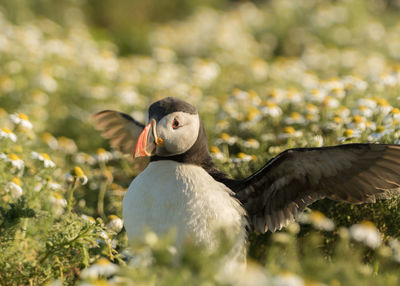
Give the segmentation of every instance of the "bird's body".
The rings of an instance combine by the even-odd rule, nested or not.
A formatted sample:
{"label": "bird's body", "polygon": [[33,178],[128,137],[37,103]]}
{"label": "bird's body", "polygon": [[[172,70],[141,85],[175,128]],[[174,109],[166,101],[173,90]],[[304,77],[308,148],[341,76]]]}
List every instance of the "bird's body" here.
{"label": "bird's body", "polygon": [[140,239],[147,228],[161,235],[174,228],[177,233],[177,243],[179,247],[187,238],[213,248],[217,241],[218,231],[224,231],[243,248],[246,235],[245,221],[248,220],[248,230],[262,232],[279,230],[293,220],[310,204],[318,200],[326,198],[351,203],[359,203],[374,202],[376,198],[389,198],[393,190],[398,190],[400,186],[400,146],[387,144],[349,144],[316,148],[298,148],[286,150],[268,162],[256,172],[247,178],[237,180],[231,179],[217,169],[208,150],[208,144],[205,130],[195,107],[179,99],[168,97],[152,104],[148,109],[146,126],[138,122],[128,115],[114,111],[102,111],[95,115],[96,127],[103,131],[103,136],[111,140],[112,146],[118,147],[125,152],[131,150],[136,145],[134,156],[150,156],[150,164],[131,184],[123,202],[123,211],[125,226],[129,239]]}
{"label": "bird's body", "polygon": [[150,163],[145,170],[133,180],[123,200],[123,215],[125,219],[125,226],[129,240],[138,240],[143,237],[144,231],[150,230],[161,236],[165,235],[171,230],[176,232],[176,244],[179,248],[187,240],[192,240],[211,249],[216,247],[217,236],[220,231],[225,231],[233,241],[245,241],[244,216],[245,212],[241,205],[233,196],[232,191],[223,184],[216,181],[200,166],[182,163],[170,160],[161,160]]}

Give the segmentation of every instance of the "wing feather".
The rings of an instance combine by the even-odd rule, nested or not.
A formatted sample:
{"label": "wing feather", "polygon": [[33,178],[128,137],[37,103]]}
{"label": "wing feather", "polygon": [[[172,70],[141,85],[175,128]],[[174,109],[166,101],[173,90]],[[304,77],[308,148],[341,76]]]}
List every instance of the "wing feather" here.
{"label": "wing feather", "polygon": [[246,210],[255,230],[259,232],[264,232],[268,230],[275,231],[280,229],[296,218],[297,214],[301,212],[310,204],[324,198],[345,202],[358,204],[369,202],[375,202],[376,198],[388,198],[395,191],[399,190],[400,184],[400,146],[396,145],[376,144],[348,144],[344,145],[316,148],[300,148],[287,150],[269,161],[265,166],[246,179],[236,184],[234,189],[236,196],[243,205]]}
{"label": "wing feather", "polygon": [[124,153],[129,154],[133,152],[136,142],[140,134],[143,130],[145,126],[141,123],[137,121],[129,115],[121,112],[110,110],[105,110],[97,113],[92,116],[91,119],[94,123],[95,129],[102,131],[101,135],[105,138],[110,140],[110,144],[111,146],[120,150]]}

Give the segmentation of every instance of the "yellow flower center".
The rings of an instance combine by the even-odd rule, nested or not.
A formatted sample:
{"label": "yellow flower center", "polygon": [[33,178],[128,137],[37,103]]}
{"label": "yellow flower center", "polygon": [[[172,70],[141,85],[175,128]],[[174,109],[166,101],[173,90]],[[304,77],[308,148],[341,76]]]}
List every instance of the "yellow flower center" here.
{"label": "yellow flower center", "polygon": [[335,116],[332,120],[336,123],[342,123],[342,121],[343,121],[341,117],[336,116],[336,118]]}
{"label": "yellow flower center", "polygon": [[56,192],[53,192],[52,194],[55,199],[63,199],[63,197],[60,193]]}
{"label": "yellow flower center", "polygon": [[21,186],[21,180],[19,178],[15,177],[12,179],[12,182],[19,186]]}
{"label": "yellow flower center", "polygon": [[97,263],[95,264],[99,265],[103,265],[103,266],[105,265],[109,265],[110,263],[110,261],[105,258],[101,258],[95,262]]}
{"label": "yellow flower center", "polygon": [[9,134],[13,133],[12,132],[10,129],[5,127],[6,128],[2,128],[1,130],[6,133]]}
{"label": "yellow flower center", "polygon": [[371,229],[376,229],[376,228],[375,224],[369,221],[363,221],[362,220],[361,225]]}
{"label": "yellow flower center", "polygon": [[221,136],[222,139],[225,140],[229,140],[230,139],[230,135],[226,133],[222,133]]}
{"label": "yellow flower center", "polygon": [[353,117],[352,121],[355,123],[362,123],[363,122],[363,118],[361,116],[357,115]]}
{"label": "yellow flower center", "polygon": [[350,129],[346,129],[344,132],[344,136],[346,137],[350,137],[354,134],[354,130]]}
{"label": "yellow flower center", "polygon": [[298,119],[302,116],[297,112],[292,112],[290,116],[290,117],[294,119]]}
{"label": "yellow flower center", "polygon": [[387,100],[379,97],[375,98],[375,100],[378,106],[390,106],[390,105]]}
{"label": "yellow flower center", "polygon": [[28,122],[29,118],[26,114],[22,113],[18,113],[18,117],[23,120],[27,120]]}
{"label": "yellow flower center", "polygon": [[313,104],[307,104],[307,109],[310,111],[314,111],[318,108]]}
{"label": "yellow flower center", "polygon": [[250,109],[248,116],[248,120],[250,121],[256,118],[256,117],[259,113],[259,110],[256,108],[254,107]]}
{"label": "yellow flower center", "polygon": [[310,215],[311,220],[315,222],[320,222],[324,221],[326,217],[325,216],[325,215],[318,211],[313,211]]}
{"label": "yellow flower center", "polygon": [[63,146],[64,146],[68,145],[69,141],[69,140],[68,138],[64,136],[60,136],[59,138],[58,136],[58,143]]}
{"label": "yellow flower center", "polygon": [[295,133],[295,129],[293,127],[289,126],[288,126],[284,128],[284,133],[289,134],[293,134]]}
{"label": "yellow flower center", "polygon": [[342,88],[338,87],[334,87],[332,90],[333,92],[337,94],[338,93],[342,92],[344,90]]}
{"label": "yellow flower center", "polygon": [[320,91],[318,89],[315,89],[311,90],[311,92],[312,95],[316,95],[320,94]]}
{"label": "yellow flower center", "polygon": [[279,93],[278,90],[274,89],[270,91],[270,95],[273,99],[274,98],[278,97]]}
{"label": "yellow flower center", "polygon": [[51,160],[48,154],[46,153],[40,153],[41,156],[46,160],[51,161]]}
{"label": "yellow flower center", "polygon": [[306,117],[307,120],[313,120],[314,119],[314,115],[312,114],[307,114]]}
{"label": "yellow flower center", "polygon": [[216,154],[221,152],[219,148],[217,146],[213,146],[210,148],[211,152],[212,153]]}
{"label": "yellow flower center", "polygon": [[8,157],[10,160],[16,161],[20,159],[16,154],[12,153],[13,154],[9,154]]}
{"label": "yellow flower center", "polygon": [[384,131],[385,130],[384,126],[379,126],[375,129],[377,130],[375,131],[379,133]]}
{"label": "yellow flower center", "polygon": [[51,133],[45,132],[47,133],[43,133],[41,137],[43,141],[47,143],[48,142],[54,138]]}
{"label": "yellow flower center", "polygon": [[119,217],[115,215],[112,214],[107,217],[109,221],[119,219]]}
{"label": "yellow flower center", "polygon": [[266,103],[265,101],[265,106],[269,108],[274,108],[278,105],[277,104],[271,101],[267,101]]}
{"label": "yellow flower center", "polygon": [[296,89],[292,89],[288,91],[287,96],[289,99],[293,99],[297,94],[298,93]]}
{"label": "yellow flower center", "polygon": [[72,173],[77,177],[79,178],[83,178],[85,175],[83,171],[79,166],[75,166],[73,169]]}
{"label": "yellow flower center", "polygon": [[237,154],[237,157],[241,159],[243,159],[247,157],[247,155],[245,153],[241,152]]}
{"label": "yellow flower center", "polygon": [[400,109],[396,108],[393,108],[391,111],[392,114],[399,114],[400,113]]}
{"label": "yellow flower center", "polygon": [[97,154],[100,155],[107,153],[107,151],[103,148],[98,148],[97,150]]}
{"label": "yellow flower center", "polygon": [[251,99],[256,99],[258,97],[258,93],[257,92],[253,90],[249,90],[249,92],[248,92]]}

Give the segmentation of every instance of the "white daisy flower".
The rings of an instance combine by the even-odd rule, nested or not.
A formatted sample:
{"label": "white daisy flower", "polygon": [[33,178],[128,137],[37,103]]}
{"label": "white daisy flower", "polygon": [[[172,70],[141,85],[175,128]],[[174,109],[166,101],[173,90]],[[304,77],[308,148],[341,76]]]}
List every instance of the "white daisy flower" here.
{"label": "white daisy flower", "polygon": [[383,115],[385,115],[389,114],[393,107],[391,106],[387,100],[383,98],[377,97],[375,100],[377,104],[376,109],[377,112]]}
{"label": "white daisy flower", "polygon": [[376,127],[375,131],[368,136],[368,141],[371,142],[379,142],[380,139],[385,136],[390,134],[394,131],[393,128],[389,127],[381,126],[377,126],[379,127]]}
{"label": "white daisy flower", "polygon": [[336,108],[340,106],[338,105],[340,105],[338,100],[337,99],[330,96],[328,96],[323,100],[323,104],[327,107],[331,109],[335,109]]}
{"label": "white daisy flower", "polygon": [[1,128],[0,131],[0,138],[5,138],[10,140],[14,142],[16,142],[17,138],[17,137],[10,129],[6,128]]}
{"label": "white daisy flower", "polygon": [[106,225],[106,227],[116,233],[120,232],[123,226],[123,221],[118,216],[114,215],[109,215],[108,218],[109,221],[108,222]]}
{"label": "white daisy flower", "polygon": [[300,131],[296,131],[292,126],[288,126],[284,128],[284,132],[283,133],[279,133],[277,136],[278,139],[282,139],[295,138],[300,137],[304,134]]}
{"label": "white daisy flower", "polygon": [[15,199],[17,199],[22,196],[23,192],[22,188],[21,187],[21,183],[20,179],[15,177],[15,178],[11,179],[13,180],[7,184],[5,190],[10,193],[12,198]]}
{"label": "white daisy flower", "polygon": [[271,284],[278,286],[302,286],[306,285],[303,279],[299,276],[294,273],[287,271],[284,272],[278,275],[273,278],[273,283]]}
{"label": "white daisy flower", "polygon": [[55,167],[55,163],[52,161],[47,153],[38,153],[33,151],[31,154],[32,159],[36,159],[42,161],[44,165],[45,168]]}
{"label": "white daisy flower", "polygon": [[316,89],[312,89],[307,95],[307,99],[311,101],[318,102],[322,102],[325,98],[327,96],[327,92],[325,90],[321,89],[314,88]]}
{"label": "white daisy flower", "polygon": [[113,157],[111,153],[102,148],[98,148],[95,156],[98,162],[107,162],[113,158],[111,157]]}
{"label": "white daisy flower", "polygon": [[47,132],[45,133],[43,133],[41,137],[44,143],[45,142],[53,150],[58,148],[58,142],[56,138],[51,134]]}
{"label": "white daisy flower", "polygon": [[151,231],[147,231],[144,237],[144,241],[147,245],[151,246],[151,247],[156,245],[158,243],[159,239],[156,233],[155,233]]}
{"label": "white daisy flower", "polygon": [[353,138],[360,138],[361,136],[361,131],[356,129],[356,130],[351,129],[347,129],[343,132],[343,136],[339,137],[338,140],[339,142],[343,142],[349,140]]}
{"label": "white daisy flower", "polygon": [[99,277],[108,277],[114,274],[118,271],[118,266],[112,263],[108,260],[105,258],[101,258],[94,264],[90,266],[82,271],[81,276],[83,278],[93,278],[95,279]]}
{"label": "white daisy flower", "polygon": [[243,146],[247,148],[258,149],[260,147],[260,143],[255,139],[251,139],[253,138],[243,141]]}
{"label": "white daisy flower", "polygon": [[0,153],[0,159],[4,160],[11,163],[13,167],[18,168],[16,169],[20,170],[24,168],[24,161],[17,156],[17,155],[12,153],[7,155],[3,153]]}
{"label": "white daisy flower", "polygon": [[50,201],[53,205],[55,214],[58,215],[60,215],[64,213],[64,209],[67,205],[67,202],[61,194],[57,192],[53,192],[51,196],[50,197]]}
{"label": "white daisy flower", "polygon": [[368,98],[362,98],[357,101],[358,106],[365,106],[371,109],[374,109],[376,107],[377,103],[375,100]]}
{"label": "white daisy flower", "polygon": [[352,113],[355,115],[357,115],[369,118],[370,117],[373,115],[374,111],[373,109],[369,108],[370,107],[363,105],[361,105],[357,107],[359,108],[353,110]]}
{"label": "white daisy flower", "polygon": [[233,164],[234,163],[237,163],[248,162],[256,159],[254,155],[249,155],[241,152],[237,154],[237,158],[232,159]]}
{"label": "white daisy flower", "polygon": [[234,145],[238,140],[239,139],[235,136],[230,136],[230,135],[226,133],[222,133],[220,138],[215,141],[217,145],[219,145],[223,143],[227,143],[229,145]]}
{"label": "white daisy flower", "polygon": [[95,218],[91,217],[93,216],[88,216],[84,214],[82,214],[81,217],[83,219],[86,221],[91,222],[89,223],[94,223],[96,222]]}
{"label": "white daisy flower", "polygon": [[343,84],[344,82],[344,86],[346,89],[350,89],[353,88],[359,91],[364,91],[367,89],[368,85],[368,83],[361,79],[353,76],[345,76],[342,80]]}
{"label": "white daisy flower", "polygon": [[285,124],[289,125],[296,124],[303,124],[307,121],[306,120],[302,115],[297,112],[292,112],[289,116],[284,119]]}
{"label": "white daisy flower", "polygon": [[393,87],[399,84],[395,75],[391,74],[381,74],[380,77],[381,82],[386,86]]}
{"label": "white daisy flower", "polygon": [[368,221],[361,222],[363,223],[352,225],[349,230],[350,232],[350,236],[355,240],[363,243],[369,247],[374,249],[380,246],[382,242],[380,233],[373,223]]}
{"label": "white daisy flower", "polygon": [[11,121],[16,124],[26,129],[32,129],[33,127],[32,123],[30,122],[28,117],[26,114],[20,113],[14,113],[16,114],[11,114],[10,117]]}
{"label": "white daisy flower", "polygon": [[50,182],[49,181],[47,185],[50,189],[54,190],[58,190],[62,189],[62,186],[58,183],[51,181]]}
{"label": "white daisy flower", "polygon": [[88,154],[83,152],[80,152],[74,155],[74,160],[77,164],[81,165],[86,164],[92,165],[96,163],[96,159],[92,156]]}
{"label": "white daisy flower", "polygon": [[297,90],[292,88],[293,89],[289,89],[286,95],[286,99],[285,102],[290,103],[299,103],[303,101],[303,96]]}
{"label": "white daisy flower", "polygon": [[261,112],[263,115],[267,115],[272,117],[274,118],[278,117],[282,115],[282,111],[281,109],[276,103],[272,102],[267,102],[266,101],[265,106],[261,107]]}
{"label": "white daisy flower", "polygon": [[318,211],[314,211],[310,213],[302,213],[299,217],[299,222],[309,224],[311,224],[314,228],[325,231],[332,231],[335,227],[335,225],[333,221],[325,216],[324,214]]}
{"label": "white daisy flower", "polygon": [[214,158],[218,160],[224,160],[225,158],[225,156],[223,152],[221,152],[221,151],[217,146],[213,146],[210,148],[211,154],[211,156]]}
{"label": "white daisy flower", "polygon": [[58,137],[58,149],[64,152],[69,154],[73,154],[77,152],[78,149],[74,141],[71,139],[64,136],[60,136],[62,137]]}

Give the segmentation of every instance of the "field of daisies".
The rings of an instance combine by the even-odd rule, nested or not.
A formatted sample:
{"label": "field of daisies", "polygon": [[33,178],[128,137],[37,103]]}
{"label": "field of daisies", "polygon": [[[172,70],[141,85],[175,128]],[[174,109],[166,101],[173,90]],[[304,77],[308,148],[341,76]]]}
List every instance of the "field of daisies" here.
{"label": "field of daisies", "polygon": [[[264,2],[225,1],[223,7],[203,6],[196,0],[188,13],[177,18],[145,23],[142,39],[145,50],[121,53],[122,47],[89,21],[85,10],[94,1],[51,0],[0,1],[0,285],[320,285],[400,285],[400,197],[396,195],[390,200],[358,206],[328,201],[317,202],[286,229],[273,234],[249,235],[248,270],[241,275],[222,278],[219,274],[218,253],[208,256],[198,247],[189,244],[179,260],[169,243],[171,237],[161,238],[150,232],[132,247],[128,245],[121,214],[121,201],[129,184],[145,165],[111,148],[90,123],[90,115],[103,109],[113,109],[132,114],[138,121],[144,121],[144,112],[150,103],[165,96],[176,96],[197,106],[206,127],[211,151],[219,168],[239,179],[250,175],[272,157],[289,148],[333,145],[354,142],[400,143],[400,9],[398,1],[368,0],[323,1],[319,0],[272,0]],[[132,27],[132,38],[139,33]]]}

